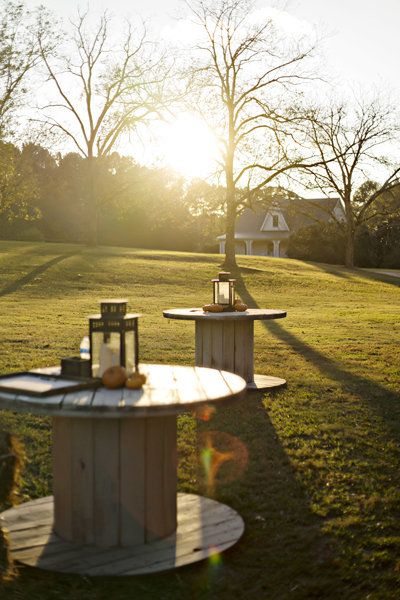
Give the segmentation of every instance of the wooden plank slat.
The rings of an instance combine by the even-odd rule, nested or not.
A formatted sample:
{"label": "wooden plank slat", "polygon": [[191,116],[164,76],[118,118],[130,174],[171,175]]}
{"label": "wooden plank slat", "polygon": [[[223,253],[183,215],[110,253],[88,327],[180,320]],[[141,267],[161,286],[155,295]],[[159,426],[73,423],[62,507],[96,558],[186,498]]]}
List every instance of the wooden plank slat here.
{"label": "wooden plank slat", "polygon": [[164,462],[163,484],[164,490],[164,510],[166,525],[169,531],[175,531],[177,523],[177,419],[175,415],[164,419],[164,450],[163,448]]}
{"label": "wooden plank slat", "polygon": [[93,425],[94,448],[93,461],[93,510],[94,542],[96,546],[103,547],[116,546],[120,540],[120,531],[119,527],[120,517],[120,485],[119,461],[120,451],[119,422],[116,418],[107,420],[97,419]]}
{"label": "wooden plank slat", "polygon": [[128,409],[137,406],[144,393],[142,389],[138,389],[134,390],[132,389],[124,388],[122,391],[122,399],[120,405],[121,408],[126,408]]}
{"label": "wooden plank slat", "polygon": [[211,362],[210,366],[214,368],[222,368],[223,360],[223,344],[224,324],[221,320],[217,322],[213,323],[212,330],[212,337],[211,358]]}
{"label": "wooden plank slat", "polygon": [[72,423],[71,419],[59,417],[54,417],[52,425],[53,440],[52,447],[53,469],[54,516],[55,532],[66,539],[72,539],[72,490],[73,486],[72,473]]}
{"label": "wooden plank slat", "polygon": [[93,420],[87,419],[74,418],[72,421],[72,479],[74,483],[72,487],[72,531],[73,539],[82,543],[93,544],[94,540],[93,489]]}
{"label": "wooden plank slat", "polygon": [[92,408],[113,409],[118,408],[122,404],[123,394],[123,388],[115,389],[108,389],[104,387],[99,387],[94,393],[92,403]]}
{"label": "wooden plank slat", "polygon": [[253,374],[254,370],[253,363],[254,328],[253,322],[249,321],[235,322],[234,338],[235,350],[235,363],[234,372],[242,376],[245,380],[249,382],[253,380]]}
{"label": "wooden plank slat", "polygon": [[145,544],[145,532],[144,528],[146,499],[145,492],[145,421],[141,419],[123,419],[120,425],[120,519],[121,534],[120,542],[123,546]]}
{"label": "wooden plank slat", "polygon": [[243,376],[246,382],[252,382],[254,373],[254,362],[253,351],[254,345],[254,322],[250,321],[244,322],[244,358],[245,356],[244,365],[244,374]]}
{"label": "wooden plank slat", "polygon": [[203,333],[202,324],[196,320],[195,325],[195,365],[199,366],[203,366]]}
{"label": "wooden plank slat", "polygon": [[199,367],[194,367],[197,373],[200,377],[201,384],[206,394],[209,399],[215,398],[217,397],[222,398],[231,396],[231,389],[228,385],[224,377],[222,376],[220,371],[215,369],[207,369],[207,371],[199,371]]}
{"label": "wooden plank slat", "polygon": [[163,455],[164,447],[164,418],[147,418],[146,423],[145,475],[146,477],[146,517],[145,522],[146,534],[146,543],[159,538],[166,534],[167,525],[165,521],[165,515],[163,510],[165,493],[164,482],[164,459]]}
{"label": "wooden plank slat", "polygon": [[235,325],[234,335],[235,355],[235,365],[234,372],[245,378],[246,371],[245,337],[246,333],[245,322],[236,322]]}
{"label": "wooden plank slat", "polygon": [[234,372],[235,360],[234,361],[235,355],[234,334],[235,322],[223,322],[223,340],[222,359],[220,364],[218,368],[223,369],[227,371]]}
{"label": "wooden plank slat", "polygon": [[77,408],[75,409],[89,408],[92,404],[94,394],[94,390],[89,389],[87,390],[80,390],[70,394],[66,394],[63,399],[62,408],[64,409]]}
{"label": "wooden plank slat", "polygon": [[181,398],[184,403],[200,401],[204,400],[205,396],[205,391],[199,379],[195,368],[189,368],[175,367],[173,370],[174,378],[178,392],[181,392]]}
{"label": "wooden plank slat", "polygon": [[202,362],[202,366],[207,367],[211,367],[212,363],[212,328],[213,324],[209,322],[205,321],[201,323],[202,331],[202,351],[203,357]]}

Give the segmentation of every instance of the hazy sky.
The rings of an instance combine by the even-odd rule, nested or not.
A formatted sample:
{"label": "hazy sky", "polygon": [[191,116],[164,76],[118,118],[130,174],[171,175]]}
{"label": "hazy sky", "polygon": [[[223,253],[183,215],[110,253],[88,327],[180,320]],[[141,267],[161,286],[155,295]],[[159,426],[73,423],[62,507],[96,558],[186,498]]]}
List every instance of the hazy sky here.
{"label": "hazy sky", "polygon": [[[293,28],[307,29],[313,23],[324,35],[325,39],[322,45],[327,67],[345,82],[349,82],[353,85],[359,83],[365,86],[388,87],[400,93],[400,76],[398,67],[400,56],[400,36],[398,32],[400,21],[400,0],[289,0],[285,2],[274,3],[292,16]],[[91,0],[79,3],[68,0],[43,0],[39,2],[28,0],[27,4],[41,3],[63,16],[70,15],[78,4],[89,7],[94,10],[108,9],[115,14],[139,14],[149,17],[155,16],[159,23],[168,22],[173,16],[184,12],[184,4],[179,0]],[[265,0],[258,0],[257,5],[261,8],[272,3]]]}

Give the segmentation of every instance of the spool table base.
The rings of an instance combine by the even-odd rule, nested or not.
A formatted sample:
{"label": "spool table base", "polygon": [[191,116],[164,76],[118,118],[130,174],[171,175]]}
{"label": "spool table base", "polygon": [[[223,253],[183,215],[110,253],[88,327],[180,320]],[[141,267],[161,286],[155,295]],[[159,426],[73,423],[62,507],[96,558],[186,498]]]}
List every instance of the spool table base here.
{"label": "spool table base", "polygon": [[247,383],[247,390],[252,391],[261,391],[266,390],[272,391],[286,386],[287,384],[286,380],[281,378],[266,375],[258,374],[254,374],[254,381]]}
{"label": "spool table base", "polygon": [[207,498],[191,494],[178,493],[177,498],[177,518],[178,524],[176,532],[166,538],[150,543],[127,547],[100,548],[65,541],[53,532],[53,496],[32,501],[3,512],[0,516],[8,533],[9,543],[12,557],[16,561],[30,566],[52,571],[90,576],[124,576],[153,573],[173,569],[199,561],[228,549],[237,542],[244,532],[244,523],[239,514],[228,506]]}

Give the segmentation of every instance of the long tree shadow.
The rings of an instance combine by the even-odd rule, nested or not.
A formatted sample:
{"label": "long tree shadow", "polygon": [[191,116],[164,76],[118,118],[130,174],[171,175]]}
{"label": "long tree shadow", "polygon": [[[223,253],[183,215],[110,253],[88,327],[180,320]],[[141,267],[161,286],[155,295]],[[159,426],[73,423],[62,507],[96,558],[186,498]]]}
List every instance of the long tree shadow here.
{"label": "long tree shadow", "polygon": [[[248,463],[237,465],[235,459],[224,462],[216,475],[212,496],[236,510],[245,521],[245,534],[237,544],[217,558],[173,571],[145,576],[116,578],[84,578],[24,568],[24,577],[8,584],[8,591],[22,597],[26,588],[33,590],[35,583],[41,591],[45,586],[56,591],[58,597],[67,598],[71,592],[74,598],[128,598],[176,600],[191,598],[198,600],[245,600],[255,598],[264,600],[305,600],[316,599],[333,600],[350,597],[337,562],[337,553],[334,541],[320,530],[324,520],[310,512],[308,493],[296,477],[288,456],[281,444],[262,402],[263,394],[255,393],[236,403],[217,411],[211,421],[199,421],[199,429],[204,433],[215,432],[214,440],[218,443],[220,432],[231,432],[228,436],[221,434],[222,441],[227,437],[234,441],[229,449],[235,455],[235,442],[248,450]],[[198,493],[210,492],[192,485],[187,491]],[[362,598],[353,594],[351,599]]]}
{"label": "long tree shadow", "polygon": [[71,257],[77,254],[76,251],[75,253],[63,254],[56,257],[40,265],[21,278],[13,282],[1,290],[0,291],[0,297],[6,296],[15,292],[25,285],[29,283],[42,274],[50,268]]}
{"label": "long tree shadow", "polygon": [[[236,438],[238,446],[245,445],[248,452],[248,467],[231,482],[236,470],[230,471],[230,462],[222,463],[221,470],[216,477],[215,494],[219,501],[225,502],[239,512],[245,521],[246,529],[242,541],[228,553],[227,567],[221,570],[219,578],[215,583],[215,597],[262,598],[281,600],[288,598],[339,598],[345,590],[337,563],[335,543],[330,536],[322,532],[323,519],[310,510],[310,499],[306,489],[296,477],[293,467],[262,402],[263,394],[251,393],[244,400],[218,412],[215,419],[199,428],[217,430],[214,438],[218,444],[218,429],[231,432]],[[230,454],[235,456],[235,441],[229,447]],[[223,454],[225,448],[221,447],[216,450]],[[222,434],[222,444],[226,434]]]}
{"label": "long tree shadow", "polygon": [[352,269],[343,266],[312,262],[310,264],[314,267],[331,275],[352,281],[351,280],[355,277],[365,279],[372,282],[380,282],[398,287],[400,287],[400,279],[384,273],[372,272],[356,267]]}
{"label": "long tree shadow", "polygon": [[[287,330],[278,321],[260,321],[267,331],[290,347],[312,363],[324,375],[340,383],[343,388],[357,396],[374,408],[375,412],[387,423],[397,439],[400,435],[398,420],[394,417],[400,413],[400,392],[393,391],[371,379],[367,379],[347,370],[330,358],[323,354],[291,332]],[[260,307],[248,290],[239,272],[237,276],[237,288],[244,302],[254,309]]]}

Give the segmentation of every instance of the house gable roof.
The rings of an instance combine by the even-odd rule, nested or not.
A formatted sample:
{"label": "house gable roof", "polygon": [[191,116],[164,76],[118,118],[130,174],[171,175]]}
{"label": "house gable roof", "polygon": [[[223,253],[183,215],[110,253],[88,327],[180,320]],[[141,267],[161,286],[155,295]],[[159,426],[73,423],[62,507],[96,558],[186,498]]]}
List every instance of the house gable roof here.
{"label": "house gable roof", "polygon": [[[286,199],[288,198],[275,199],[272,207],[265,208],[260,206],[254,209],[247,208],[239,215],[236,225],[236,232],[239,234],[247,234],[266,231],[263,226],[267,218],[268,214],[281,214],[290,232],[292,232],[304,227],[314,224],[319,221],[330,221],[339,201],[337,198],[330,198],[311,199]],[[278,231],[273,227],[267,231]]]}
{"label": "house gable roof", "polygon": [[[272,232],[289,231],[289,228],[286,222],[285,218],[281,209],[277,208],[273,208],[268,210],[266,214],[263,222],[261,226],[260,230],[264,232]],[[274,216],[278,218],[278,222],[277,226],[274,226],[274,222],[273,220]]]}

